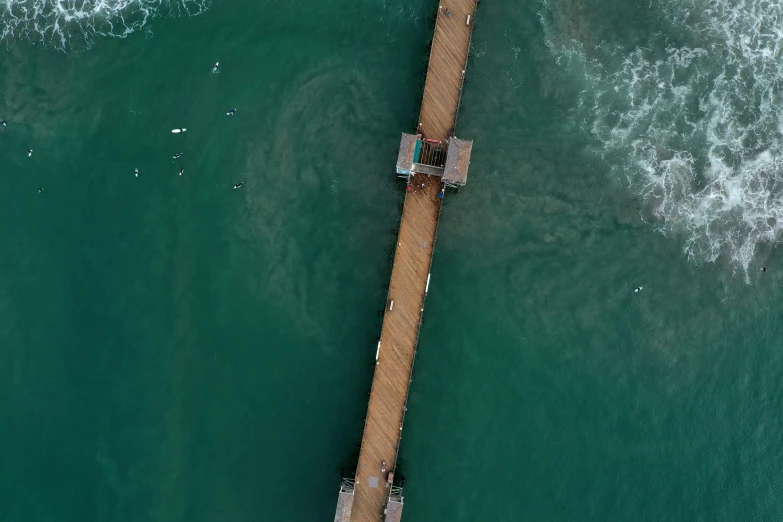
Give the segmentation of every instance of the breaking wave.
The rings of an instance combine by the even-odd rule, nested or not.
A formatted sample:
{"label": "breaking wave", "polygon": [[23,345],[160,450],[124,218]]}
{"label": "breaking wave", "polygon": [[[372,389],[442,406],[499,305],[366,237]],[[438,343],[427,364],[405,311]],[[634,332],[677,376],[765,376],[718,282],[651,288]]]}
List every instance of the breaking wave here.
{"label": "breaking wave", "polygon": [[18,40],[28,40],[36,44],[49,46],[65,51],[77,51],[91,47],[98,36],[125,37],[141,29],[153,18],[171,16],[193,16],[203,12],[209,8],[210,0],[0,0],[0,38],[9,45]]}
{"label": "breaking wave", "polygon": [[642,213],[663,232],[684,236],[684,253],[695,262],[715,261],[723,255],[746,272],[760,243],[777,244],[783,229],[783,3],[759,0],[657,0],[658,22],[668,29],[649,33],[633,47],[603,42],[591,44],[589,30],[570,20],[568,25],[559,23],[558,7],[546,3],[540,17],[547,35],[547,42],[565,71],[577,71],[583,81],[573,119],[601,142],[598,152],[618,175],[624,175],[645,204]]}

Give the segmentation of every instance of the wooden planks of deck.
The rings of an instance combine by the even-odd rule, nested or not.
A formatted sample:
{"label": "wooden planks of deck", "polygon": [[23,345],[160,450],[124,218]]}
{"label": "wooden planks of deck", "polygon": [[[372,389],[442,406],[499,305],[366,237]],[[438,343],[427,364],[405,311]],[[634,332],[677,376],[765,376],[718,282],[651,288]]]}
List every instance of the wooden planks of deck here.
{"label": "wooden planks of deck", "polygon": [[[433,40],[421,110],[419,131],[425,138],[446,141],[455,127],[469,50],[476,7],[475,0],[452,0],[440,5]],[[465,24],[470,15],[470,25]],[[447,16],[447,9],[452,15]]]}
{"label": "wooden planks of deck", "polygon": [[[441,207],[440,178],[419,174],[412,179],[404,204],[380,341],[379,360],[375,369],[357,470],[351,518],[352,522],[376,522],[381,520],[390,490],[386,485],[387,473],[395,467],[402,433],[404,414],[412,373]],[[425,138],[446,141],[455,127],[476,5],[474,0],[452,0],[439,8],[421,111],[419,131]],[[386,474],[381,471],[382,461],[387,463]],[[470,26],[465,23],[469,15],[471,20]],[[390,301],[394,302],[393,310],[389,310]]]}
{"label": "wooden planks of deck", "polygon": [[412,183],[415,188],[406,194],[389,290],[389,302],[394,301],[393,310],[386,309],[382,328],[379,360],[375,370],[356,478],[355,495],[351,521],[378,521],[389,493],[386,483],[387,474],[381,471],[382,461],[387,462],[387,473],[395,465],[413,365],[427,282],[436,234],[441,200],[437,198],[440,187],[439,178],[416,174]]}

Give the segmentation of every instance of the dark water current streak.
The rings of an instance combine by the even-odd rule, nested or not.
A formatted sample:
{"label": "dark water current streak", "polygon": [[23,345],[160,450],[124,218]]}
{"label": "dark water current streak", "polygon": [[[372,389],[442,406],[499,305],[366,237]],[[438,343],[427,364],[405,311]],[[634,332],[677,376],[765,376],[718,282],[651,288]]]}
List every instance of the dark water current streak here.
{"label": "dark water current streak", "polygon": [[[749,285],[725,263],[691,265],[681,252],[683,238],[658,235],[640,218],[640,202],[591,151],[596,144],[572,122],[572,110],[585,81],[557,65],[537,16],[543,5],[537,3],[481,2],[458,134],[476,139],[469,187],[444,207],[402,452],[408,477],[405,520],[515,521],[520,520],[767,520],[779,517],[783,508],[779,495],[781,379],[782,373],[779,254],[762,248],[760,263],[777,266],[767,274],[751,273]],[[655,12],[614,2],[592,3],[550,2],[575,33],[591,27],[597,43],[625,44],[634,38],[641,43],[657,29]],[[631,290],[639,284],[646,288],[637,295]]]}
{"label": "dark water current streak", "polygon": [[[0,58],[2,117],[10,123],[0,136],[3,188],[0,192],[0,334],[2,379],[0,435],[4,472],[0,484],[1,520],[327,520],[333,512],[340,469],[358,445],[372,360],[402,196],[388,170],[401,130],[413,126],[431,7],[412,8],[404,3],[370,4],[313,2],[305,6],[235,1],[216,4],[202,17],[155,20],[125,40],[103,39],[90,51],[70,55],[18,43]],[[220,75],[209,72],[215,60],[222,62]],[[186,134],[171,135],[173,127],[188,127]],[[237,115],[228,119],[224,111],[237,107]],[[238,180],[246,181],[242,190],[231,190]]]}

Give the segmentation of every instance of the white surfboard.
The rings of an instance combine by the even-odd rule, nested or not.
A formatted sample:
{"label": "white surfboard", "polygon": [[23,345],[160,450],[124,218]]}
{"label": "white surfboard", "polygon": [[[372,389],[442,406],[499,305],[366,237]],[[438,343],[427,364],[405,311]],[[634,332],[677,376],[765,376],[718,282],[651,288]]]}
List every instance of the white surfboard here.
{"label": "white surfboard", "polygon": [[170,132],[175,133],[181,133],[186,131],[188,129],[184,128],[180,128],[178,129],[174,129]]}

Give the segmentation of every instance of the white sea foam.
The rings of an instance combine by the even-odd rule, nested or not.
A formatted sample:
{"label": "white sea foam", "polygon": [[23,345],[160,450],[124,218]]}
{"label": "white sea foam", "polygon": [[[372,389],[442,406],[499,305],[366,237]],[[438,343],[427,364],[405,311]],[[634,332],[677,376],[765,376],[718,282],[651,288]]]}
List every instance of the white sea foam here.
{"label": "white sea foam", "polygon": [[0,38],[9,45],[18,40],[29,40],[37,44],[45,45],[66,51],[88,49],[98,36],[125,37],[142,28],[153,18],[164,16],[198,15],[208,9],[210,0],[0,0]]}
{"label": "white sea foam", "polygon": [[724,255],[746,272],[760,243],[781,241],[783,226],[783,3],[763,0],[661,0],[651,4],[677,37],[664,40],[681,42],[661,52],[661,46],[640,47],[630,53],[617,45],[579,41],[584,29],[576,37],[555,25],[556,16],[546,16],[551,5],[545,5],[541,18],[547,32],[548,44],[565,70],[578,72],[585,80],[574,119],[601,142],[600,155],[637,190],[646,205],[642,213],[662,231],[684,236],[684,253],[696,262],[714,261]]}

